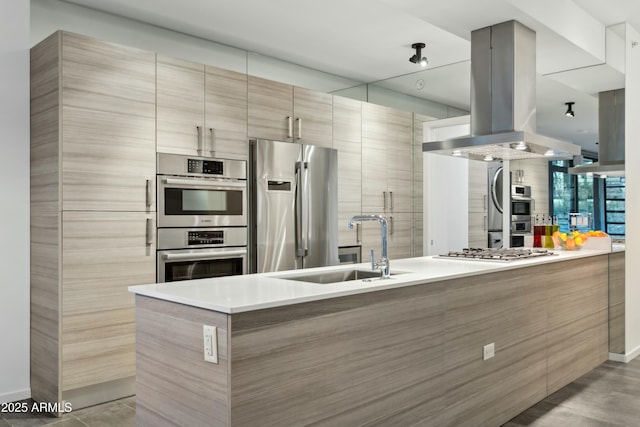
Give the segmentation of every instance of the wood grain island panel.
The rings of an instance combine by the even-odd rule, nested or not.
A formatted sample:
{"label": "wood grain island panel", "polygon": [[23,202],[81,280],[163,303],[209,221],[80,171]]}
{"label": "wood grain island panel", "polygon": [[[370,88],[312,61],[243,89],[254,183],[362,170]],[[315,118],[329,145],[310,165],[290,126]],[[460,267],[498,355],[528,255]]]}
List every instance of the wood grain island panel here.
{"label": "wood grain island panel", "polygon": [[[315,425],[378,425],[499,426],[569,382],[607,360],[608,255],[601,255],[390,289],[259,310],[225,314],[145,296],[136,295],[138,425],[178,425],[188,419],[192,425],[250,426]],[[219,326],[219,365],[203,362],[202,324]],[[485,361],[482,357],[482,346],[495,343],[495,356]]]}

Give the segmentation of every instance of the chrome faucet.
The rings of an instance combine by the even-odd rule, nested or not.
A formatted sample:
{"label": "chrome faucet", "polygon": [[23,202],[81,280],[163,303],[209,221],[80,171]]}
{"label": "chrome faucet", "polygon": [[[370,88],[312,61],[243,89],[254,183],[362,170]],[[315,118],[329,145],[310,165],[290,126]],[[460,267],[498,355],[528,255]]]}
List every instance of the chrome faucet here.
{"label": "chrome faucet", "polygon": [[382,274],[382,278],[390,278],[390,263],[387,251],[387,220],[384,216],[371,214],[373,215],[356,215],[351,218],[348,225],[351,230],[355,224],[359,224],[363,221],[377,221],[381,223],[382,245],[382,258],[375,262],[374,251],[375,250],[371,249],[371,266],[373,270],[381,268]]}

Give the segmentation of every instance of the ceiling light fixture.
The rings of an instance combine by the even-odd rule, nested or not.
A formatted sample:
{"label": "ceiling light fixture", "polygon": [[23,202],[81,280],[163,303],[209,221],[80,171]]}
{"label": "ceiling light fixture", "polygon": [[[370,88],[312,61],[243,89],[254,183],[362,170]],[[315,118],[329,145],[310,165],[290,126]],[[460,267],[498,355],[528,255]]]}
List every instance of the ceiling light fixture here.
{"label": "ceiling light fixture", "polygon": [[489,162],[493,161],[494,159],[492,155],[488,154],[484,157],[484,161]]}
{"label": "ceiling light fixture", "polygon": [[550,157],[555,155],[554,151],[552,149],[548,149],[544,154],[544,156]]}
{"label": "ceiling light fixture", "polygon": [[425,43],[414,43],[410,46],[417,51],[416,52],[413,56],[409,58],[409,61],[413,63],[418,64],[423,67],[426,67],[428,64],[427,58],[422,56],[421,50],[426,46]]}
{"label": "ceiling light fixture", "polygon": [[452,151],[452,155],[458,157],[462,156],[462,151],[458,149],[456,149]]}
{"label": "ceiling light fixture", "polygon": [[514,148],[521,151],[526,150],[528,148],[525,142],[523,141],[519,141]]}
{"label": "ceiling light fixture", "polygon": [[564,114],[568,117],[574,117],[575,115],[574,110],[573,112],[572,106],[576,103],[574,102],[566,102],[565,105],[567,105],[567,110]]}

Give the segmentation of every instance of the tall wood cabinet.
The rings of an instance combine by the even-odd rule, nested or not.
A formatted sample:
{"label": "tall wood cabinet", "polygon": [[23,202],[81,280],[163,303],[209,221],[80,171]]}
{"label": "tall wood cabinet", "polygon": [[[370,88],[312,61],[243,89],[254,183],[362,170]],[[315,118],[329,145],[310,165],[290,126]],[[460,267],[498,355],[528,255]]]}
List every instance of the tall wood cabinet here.
{"label": "tall wood cabinet", "polygon": [[127,286],[155,282],[155,195],[155,54],[107,43],[65,32],[57,32],[33,48],[31,54],[31,388],[34,400],[54,402],[69,400],[75,408],[118,397],[133,394],[135,367],[134,341],[135,337],[134,301]]}
{"label": "tall wood cabinet", "polygon": [[468,181],[468,203],[469,208],[468,237],[468,243],[469,247],[488,247],[488,220],[487,216],[488,202],[488,176],[487,163],[478,161],[468,161],[469,170]]}
{"label": "tall wood cabinet", "polygon": [[[388,251],[390,259],[410,257],[412,252],[411,237],[413,211],[412,192],[412,113],[363,102],[362,111],[362,210],[364,214],[382,214],[388,218]],[[373,248],[379,258],[381,249],[380,226],[371,222],[363,223],[363,250]]]}
{"label": "tall wood cabinet", "polygon": [[362,210],[361,199],[362,177],[362,102],[344,97],[335,96],[333,102],[333,146],[338,152],[338,240],[340,246],[361,245],[361,226],[358,225],[355,229],[348,229],[348,221],[352,216],[360,214]]}
{"label": "tall wood cabinet", "polygon": [[158,54],[157,61],[157,152],[202,156],[246,159],[248,155],[247,122],[247,75],[207,65],[195,63]]}
{"label": "tall wood cabinet", "polygon": [[333,119],[333,99],[332,95],[290,85],[253,76],[248,76],[248,133],[250,137],[308,144],[327,147],[332,147]]}

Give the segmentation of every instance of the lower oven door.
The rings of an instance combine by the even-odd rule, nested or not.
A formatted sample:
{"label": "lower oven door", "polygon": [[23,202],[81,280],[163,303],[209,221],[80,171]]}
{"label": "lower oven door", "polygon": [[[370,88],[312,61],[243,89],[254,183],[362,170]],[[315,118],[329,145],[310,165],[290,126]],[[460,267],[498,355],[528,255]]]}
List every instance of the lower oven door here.
{"label": "lower oven door", "polygon": [[247,270],[247,247],[232,247],[230,248],[205,248],[197,249],[165,250],[157,252],[157,283],[195,279],[210,278],[246,274]]}

